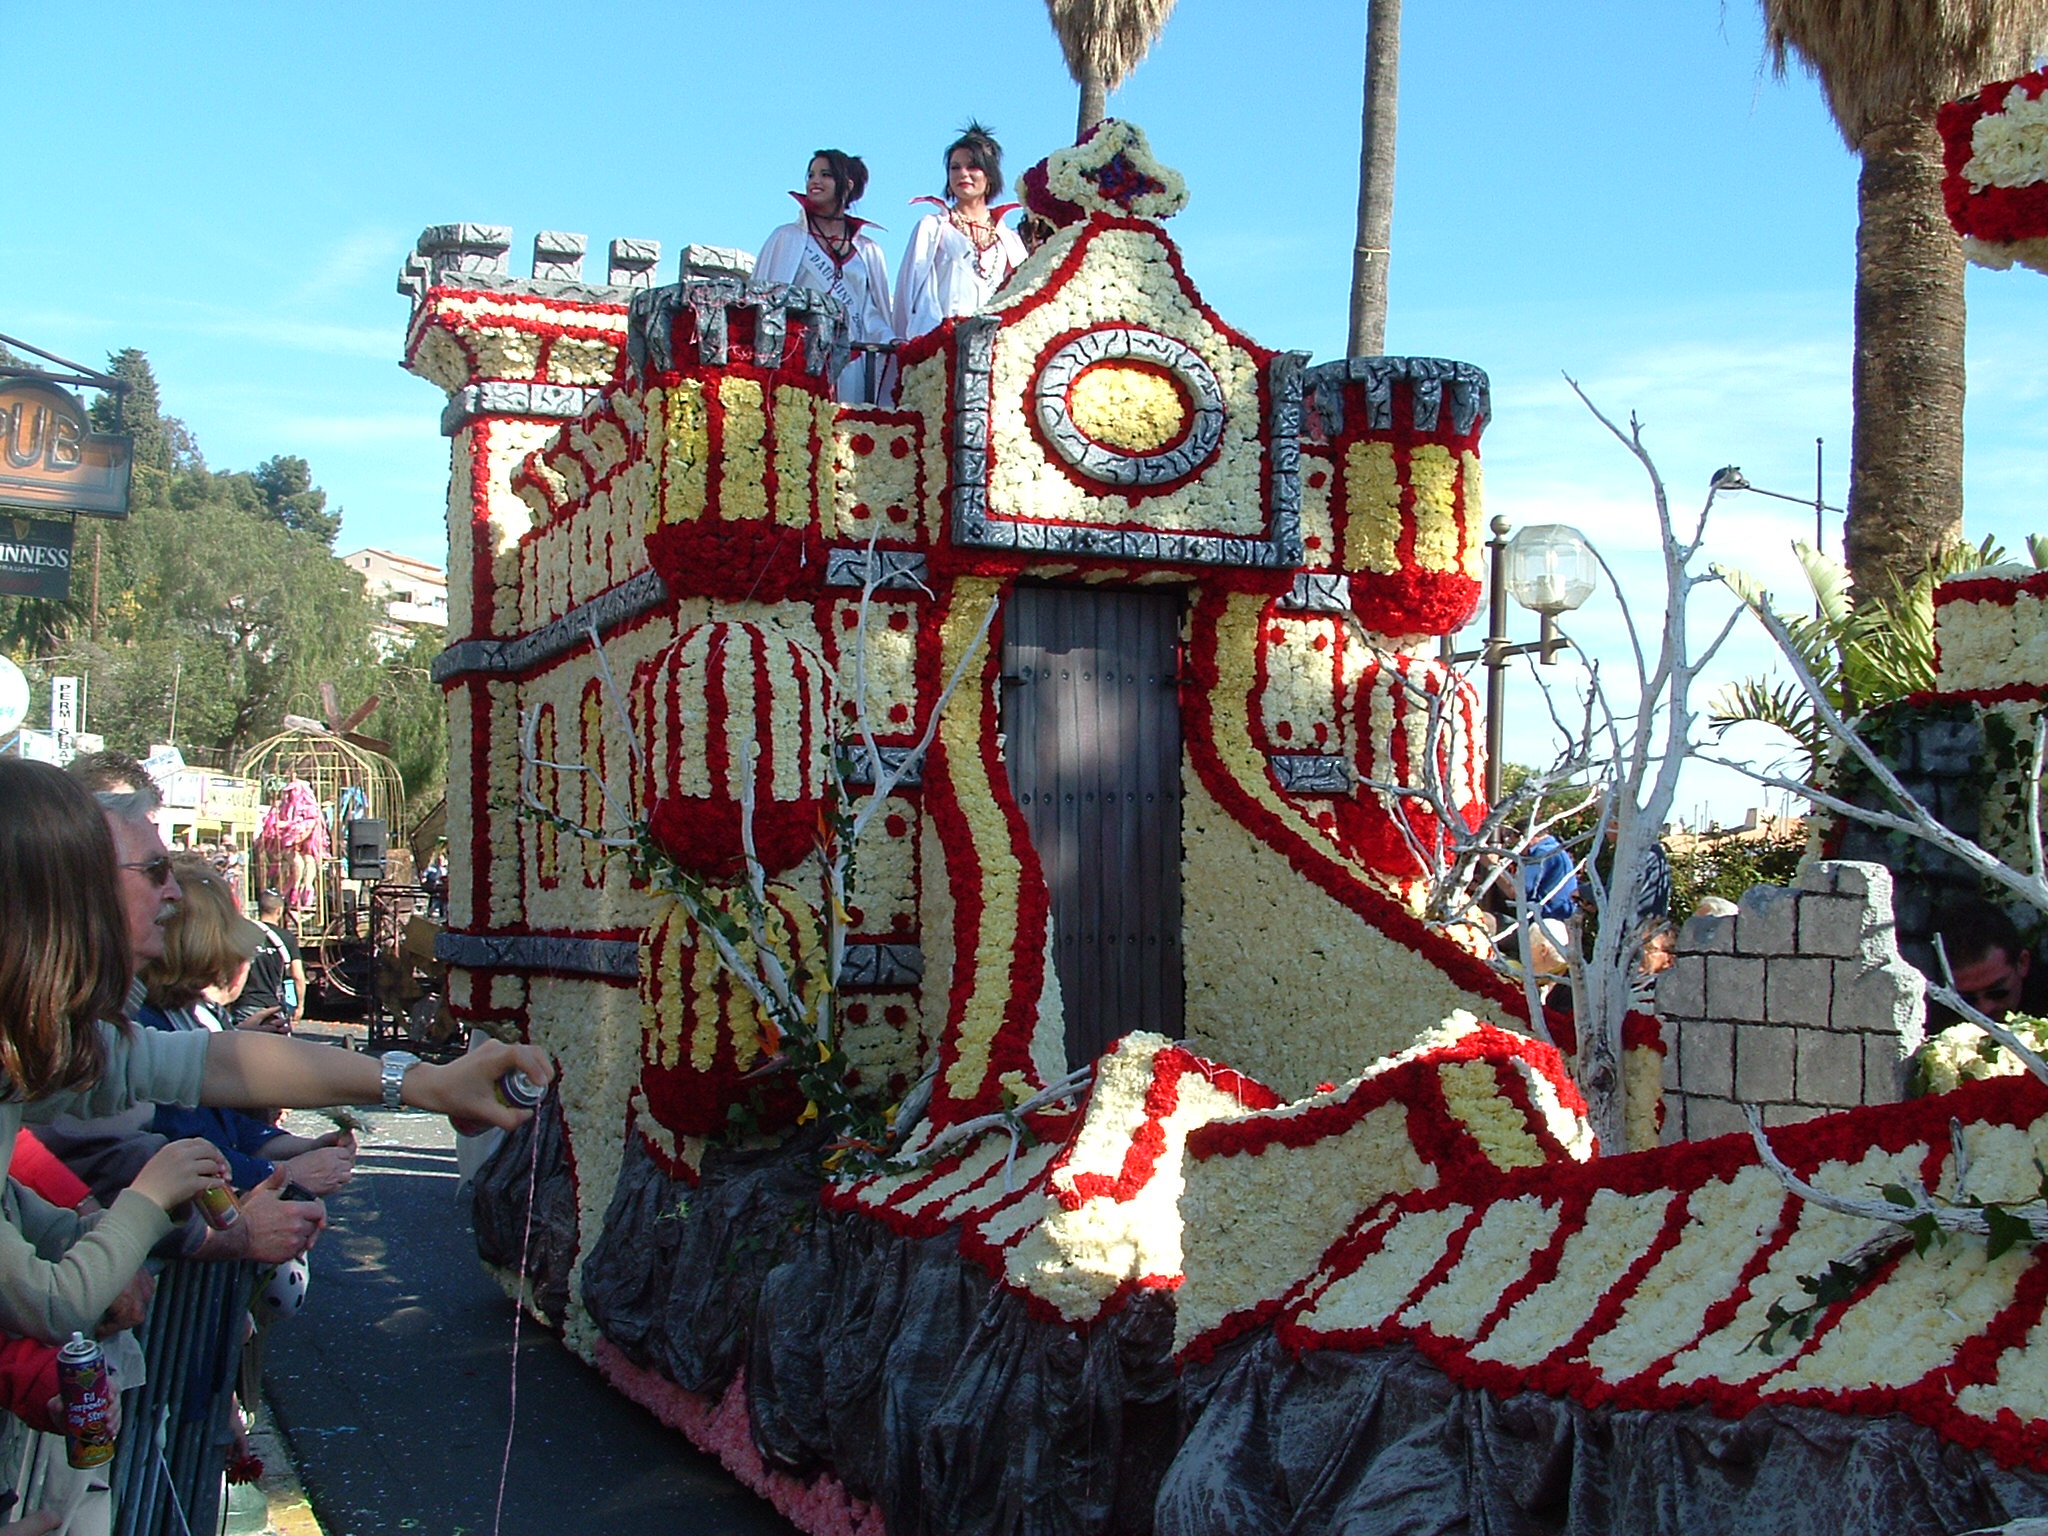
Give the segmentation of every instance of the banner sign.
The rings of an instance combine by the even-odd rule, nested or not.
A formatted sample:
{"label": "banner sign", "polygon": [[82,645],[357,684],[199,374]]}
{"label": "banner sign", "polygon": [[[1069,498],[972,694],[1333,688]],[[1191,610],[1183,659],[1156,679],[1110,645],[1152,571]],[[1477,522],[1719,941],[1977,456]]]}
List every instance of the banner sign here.
{"label": "banner sign", "polygon": [[68,522],[48,522],[0,514],[0,594],[63,601],[69,600],[73,550],[73,525]]}
{"label": "banner sign", "polygon": [[51,679],[51,713],[52,731],[61,740],[73,736],[78,729],[80,712],[80,678],[73,676],[58,676]]}
{"label": "banner sign", "polygon": [[95,433],[77,397],[51,384],[27,378],[0,378],[0,505],[47,513],[79,513],[120,518],[128,516],[132,439],[126,435]]}

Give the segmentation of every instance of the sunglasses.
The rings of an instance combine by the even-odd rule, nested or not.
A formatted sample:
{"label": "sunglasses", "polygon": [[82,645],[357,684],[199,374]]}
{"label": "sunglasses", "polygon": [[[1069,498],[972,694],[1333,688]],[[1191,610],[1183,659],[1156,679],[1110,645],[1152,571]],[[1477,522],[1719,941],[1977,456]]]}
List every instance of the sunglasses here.
{"label": "sunglasses", "polygon": [[161,854],[145,861],[120,863],[119,868],[135,871],[143,875],[152,886],[160,888],[167,883],[172,873],[172,861],[168,856]]}

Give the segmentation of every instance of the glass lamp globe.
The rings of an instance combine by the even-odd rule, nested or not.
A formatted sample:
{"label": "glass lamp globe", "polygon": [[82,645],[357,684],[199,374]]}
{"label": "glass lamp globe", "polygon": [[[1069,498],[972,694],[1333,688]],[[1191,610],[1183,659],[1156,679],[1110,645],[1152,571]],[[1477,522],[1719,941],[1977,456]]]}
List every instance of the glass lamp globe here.
{"label": "glass lamp globe", "polygon": [[1505,584],[1510,595],[1524,608],[1551,616],[1578,608],[1594,593],[1600,578],[1600,567],[1591,547],[1579,531],[1567,525],[1527,525],[1516,532],[1505,550]]}

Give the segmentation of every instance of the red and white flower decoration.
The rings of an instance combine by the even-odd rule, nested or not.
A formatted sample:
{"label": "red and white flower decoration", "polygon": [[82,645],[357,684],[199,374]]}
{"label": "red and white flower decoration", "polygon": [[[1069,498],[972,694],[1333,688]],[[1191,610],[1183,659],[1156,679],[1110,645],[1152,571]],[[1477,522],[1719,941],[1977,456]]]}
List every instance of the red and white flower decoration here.
{"label": "red and white flower decoration", "polygon": [[637,673],[634,690],[639,734],[647,752],[644,791],[650,835],[685,869],[706,879],[734,878],[744,869],[743,802],[751,778],[752,834],[760,864],[770,874],[791,868],[812,851],[827,787],[832,669],[822,655],[778,629],[760,623],[721,621],[694,626]]}
{"label": "red and white flower decoration", "polygon": [[1943,106],[1936,121],[1944,143],[1944,199],[1950,221],[1963,239],[1966,256],[1980,265],[2002,270],[2018,264],[2048,273],[2048,69],[1985,86],[1976,96]]}

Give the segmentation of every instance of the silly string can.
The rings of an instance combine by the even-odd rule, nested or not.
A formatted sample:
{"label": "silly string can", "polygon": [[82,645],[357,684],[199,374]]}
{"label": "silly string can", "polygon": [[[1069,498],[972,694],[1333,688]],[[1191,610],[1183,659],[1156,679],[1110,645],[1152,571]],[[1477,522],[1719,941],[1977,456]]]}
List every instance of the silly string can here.
{"label": "silly string can", "polygon": [[60,1351],[57,1365],[69,1463],[74,1468],[90,1468],[107,1462],[115,1453],[114,1394],[100,1345],[76,1331]]}
{"label": "silly string can", "polygon": [[240,1218],[240,1211],[232,1192],[225,1185],[214,1185],[200,1191],[194,1198],[194,1204],[209,1226],[216,1230],[223,1230],[234,1225]]}
{"label": "silly string can", "polygon": [[495,1088],[497,1099],[508,1108],[519,1110],[534,1110],[545,1096],[545,1089],[535,1083],[522,1072],[515,1069],[504,1074],[497,1081]]}

